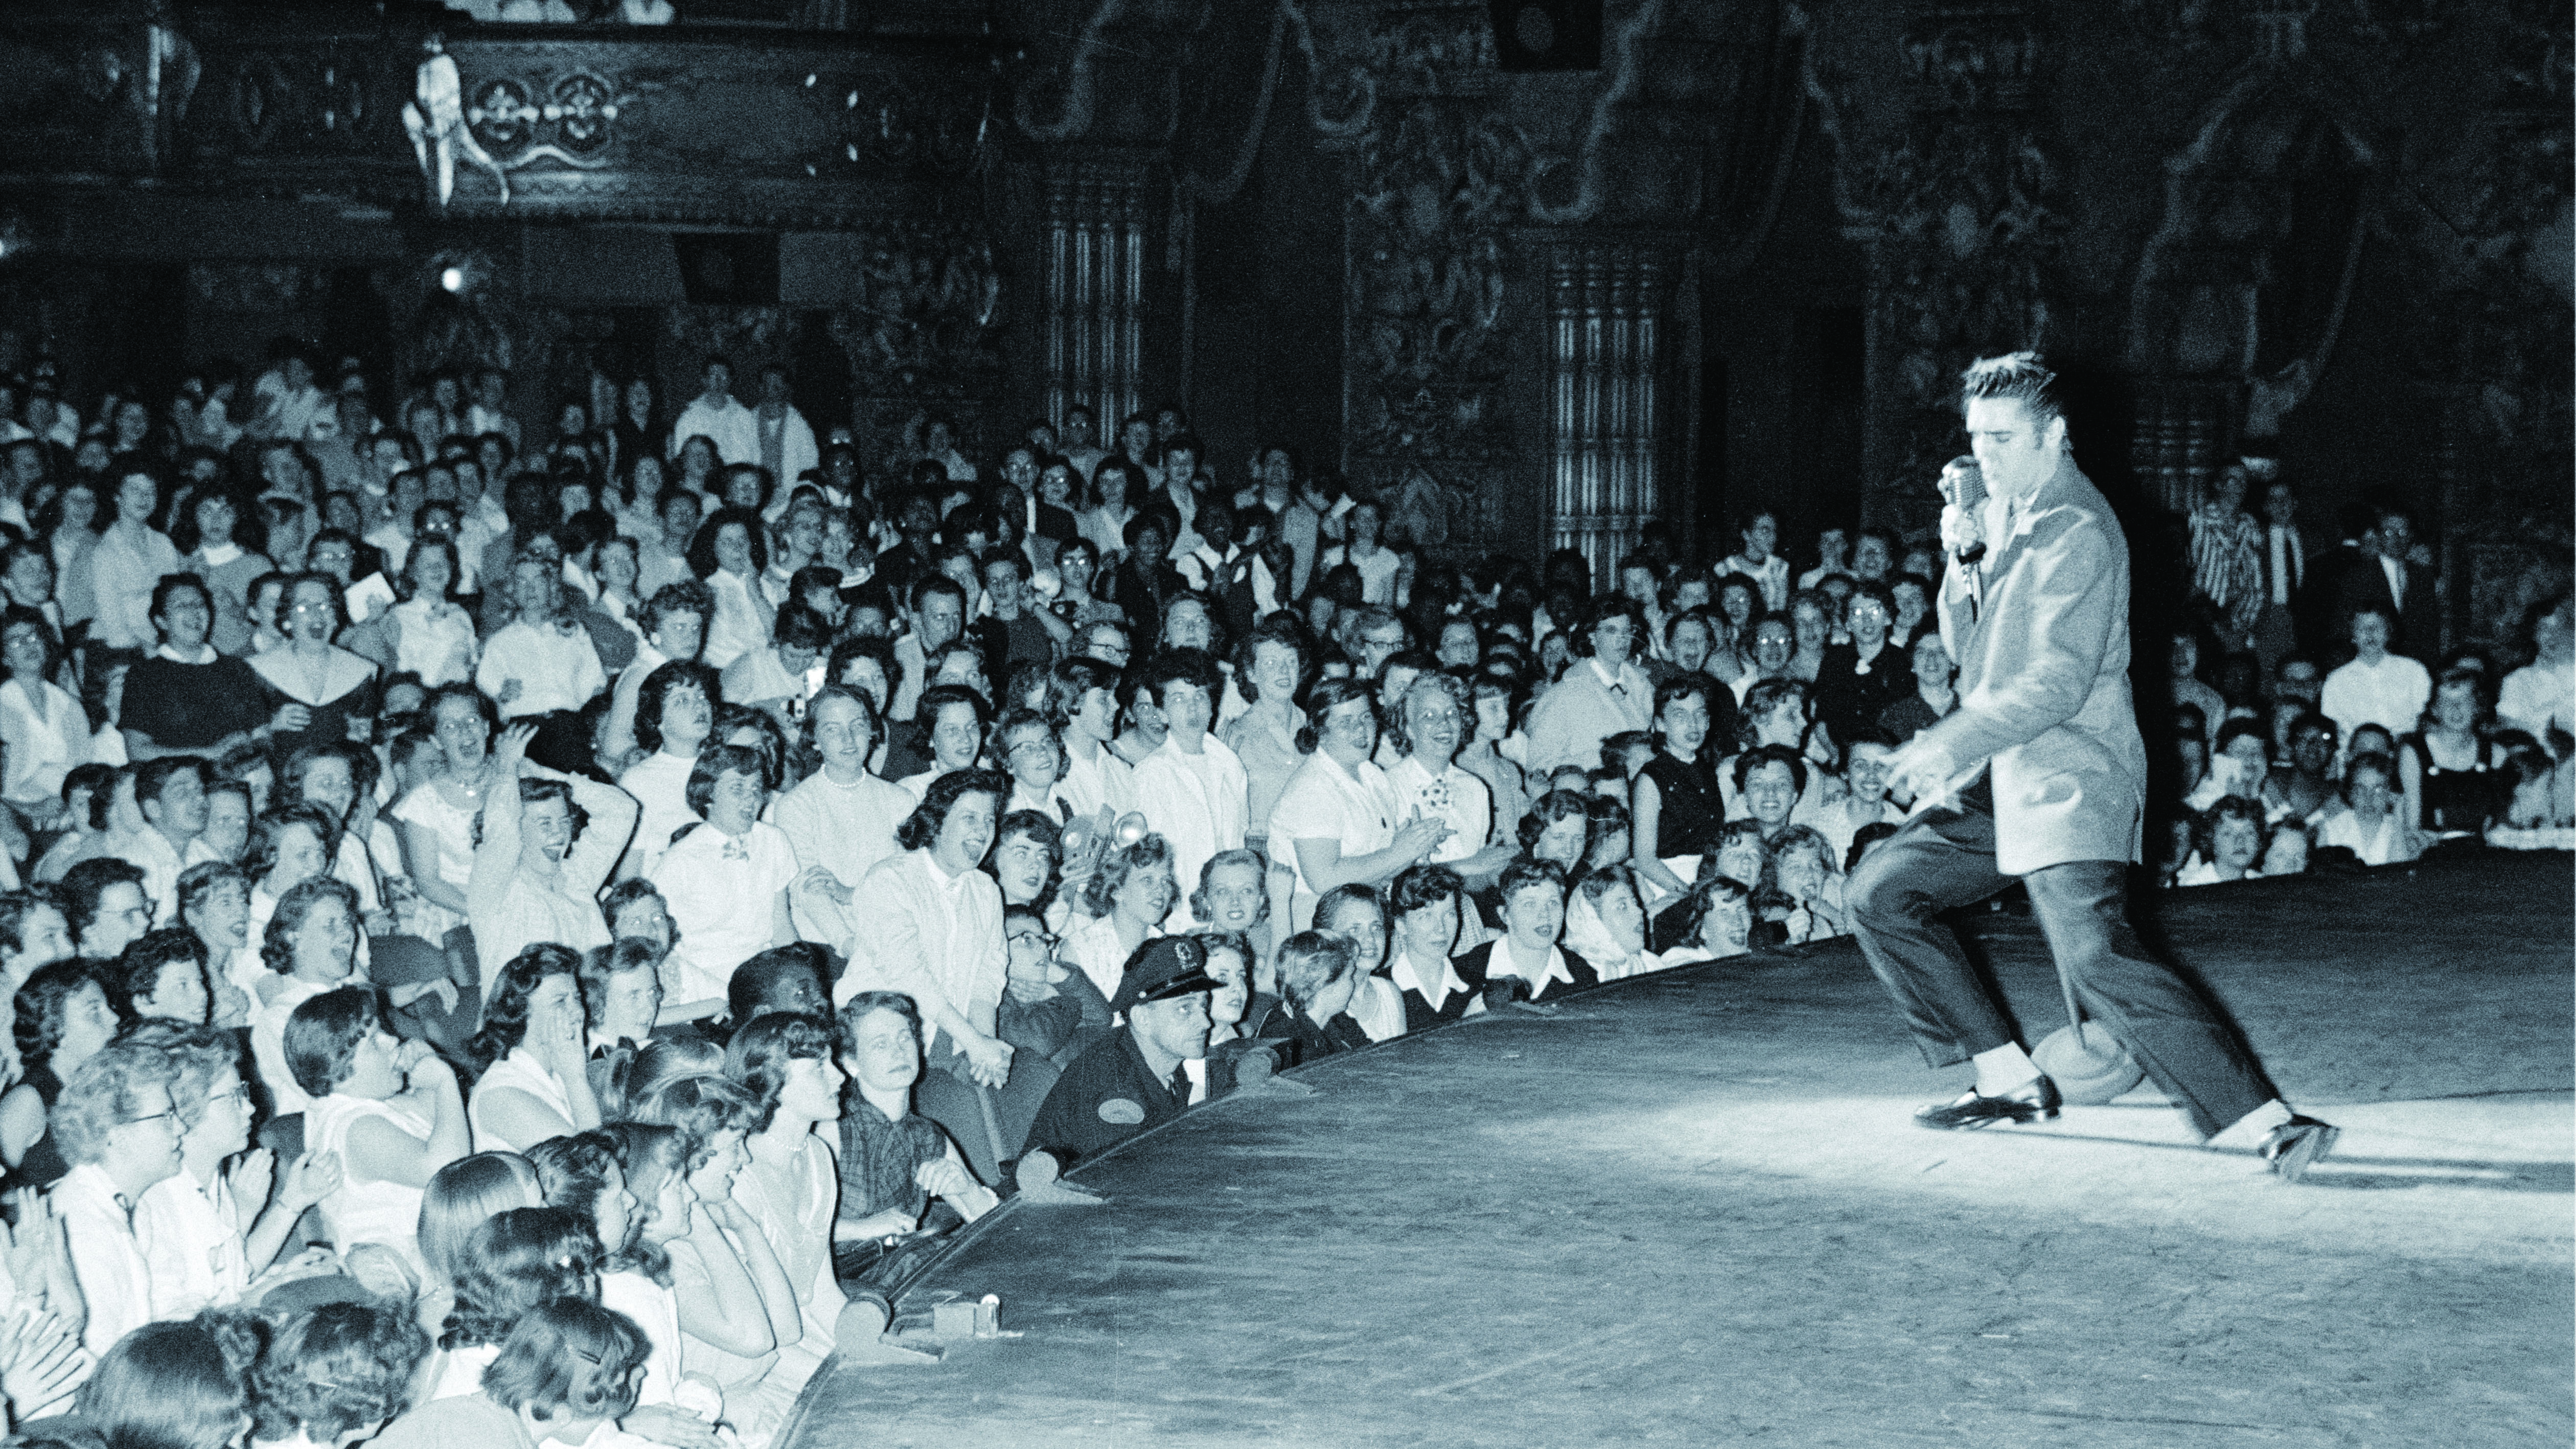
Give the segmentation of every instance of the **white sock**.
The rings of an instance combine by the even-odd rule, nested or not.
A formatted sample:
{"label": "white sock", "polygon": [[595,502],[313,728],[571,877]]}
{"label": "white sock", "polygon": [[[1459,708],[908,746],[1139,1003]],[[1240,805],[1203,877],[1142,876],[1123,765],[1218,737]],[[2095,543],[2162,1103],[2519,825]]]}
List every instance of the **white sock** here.
{"label": "white sock", "polygon": [[2280,1099],[2271,1099],[2211,1138],[2207,1145],[2214,1147],[2259,1146],[2272,1130],[2288,1123],[2294,1114]]}
{"label": "white sock", "polygon": [[1976,1090],[1980,1095],[1998,1096],[2031,1083],[2041,1074],[2018,1043],[2008,1041],[2001,1046],[1975,1054],[1972,1060],[1976,1069]]}

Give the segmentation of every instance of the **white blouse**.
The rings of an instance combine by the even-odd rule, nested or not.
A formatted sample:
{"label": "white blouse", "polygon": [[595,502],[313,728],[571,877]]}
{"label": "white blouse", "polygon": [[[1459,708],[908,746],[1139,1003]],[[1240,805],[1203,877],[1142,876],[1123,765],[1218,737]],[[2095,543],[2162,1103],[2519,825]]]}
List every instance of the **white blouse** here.
{"label": "white blouse", "polygon": [[92,760],[92,733],[86,713],[68,692],[46,680],[32,694],[21,681],[14,678],[0,684],[0,794],[12,802],[57,804],[64,780],[71,769]]}
{"label": "white blouse", "polygon": [[491,1091],[517,1090],[528,1094],[571,1126],[573,1117],[567,1086],[522,1045],[492,1064],[475,1084],[468,1108],[468,1122],[474,1152],[524,1152],[535,1143],[515,1141],[499,1135],[487,1124],[485,1111]]}

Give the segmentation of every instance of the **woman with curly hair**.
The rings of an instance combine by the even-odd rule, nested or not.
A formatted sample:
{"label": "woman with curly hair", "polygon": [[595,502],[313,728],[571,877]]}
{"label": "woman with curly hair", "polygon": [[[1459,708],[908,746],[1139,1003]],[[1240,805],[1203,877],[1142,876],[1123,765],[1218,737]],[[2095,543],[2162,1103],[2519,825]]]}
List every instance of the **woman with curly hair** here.
{"label": "woman with curly hair", "polygon": [[254,1060],[280,1117],[303,1111],[309,1099],[290,1069],[282,1040],[288,1020],[303,1003],[344,983],[353,973],[359,932],[357,895],[346,883],[327,875],[318,875],[293,887],[280,899],[261,937],[261,958],[279,980],[252,1021],[250,1039]]}
{"label": "woman with curly hair", "polygon": [[473,1394],[524,1316],[543,1305],[564,1298],[596,1304],[602,1251],[588,1218],[564,1207],[513,1208],[495,1214],[474,1231],[455,1287],[453,1303],[436,1339],[445,1355],[430,1400]]}
{"label": "woman with curly hair", "polygon": [[297,1007],[285,1026],[283,1055],[302,1096],[307,1154],[338,1154],[343,1164],[340,1185],[318,1204],[333,1241],[344,1255],[359,1244],[383,1244],[415,1267],[421,1262],[417,1240],[426,1187],[442,1169],[468,1153],[468,1130],[456,1076],[423,1042],[399,1042],[386,1031],[371,989],[348,987],[319,994]]}
{"label": "woman with curly hair", "polygon": [[467,1044],[467,1060],[477,1073],[469,1108],[469,1124],[476,1151],[526,1151],[545,1140],[597,1127],[602,1119],[586,1072],[585,1027],[579,987],[580,953],[554,943],[537,943],[521,951],[498,974],[498,982],[483,1011],[481,1027]]}
{"label": "woman with curly hair", "polygon": [[250,1375],[251,1440],[283,1449],[321,1449],[363,1442],[408,1409],[415,1375],[432,1345],[410,1314],[390,1305],[338,1301],[295,1313],[273,1327],[267,1349]]}
{"label": "woman with curly hair", "polygon": [[6,1162],[8,1187],[48,1187],[69,1169],[48,1129],[50,1114],[71,1072],[109,1044],[120,1026],[102,985],[80,960],[55,962],[35,971],[15,995],[13,1037],[24,1076],[0,1101],[0,1162]]}
{"label": "woman with curly hair", "polygon": [[1179,895],[1172,850],[1161,834],[1149,833],[1110,854],[1092,874],[1081,895],[1082,916],[1065,934],[1062,957],[1089,977],[1104,999],[1115,996],[1126,962],[1144,941],[1163,934],[1163,925]]}
{"label": "woman with curly hair", "polygon": [[462,1446],[582,1445],[634,1408],[637,1396],[636,1379],[650,1352],[644,1333],[625,1316],[578,1296],[559,1297],[531,1307],[496,1349],[488,1365],[455,1396],[438,1396],[401,1417],[374,1441],[381,1449],[457,1449]]}

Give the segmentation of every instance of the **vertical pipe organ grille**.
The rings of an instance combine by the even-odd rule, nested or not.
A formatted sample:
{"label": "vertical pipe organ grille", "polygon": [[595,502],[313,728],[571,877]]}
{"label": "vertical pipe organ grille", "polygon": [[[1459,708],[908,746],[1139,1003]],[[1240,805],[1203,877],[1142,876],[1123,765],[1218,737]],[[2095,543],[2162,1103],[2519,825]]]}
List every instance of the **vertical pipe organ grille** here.
{"label": "vertical pipe organ grille", "polygon": [[1073,405],[1090,405],[1099,423],[1098,446],[1109,446],[1120,418],[1139,409],[1145,234],[1144,177],[1136,168],[1092,162],[1054,164],[1048,171],[1045,368],[1047,414],[1059,427]]}
{"label": "vertical pipe organ grille", "polygon": [[1551,262],[1550,402],[1551,470],[1549,525],[1550,548],[1572,548],[1585,555],[1596,587],[1603,587],[1659,505],[1656,441],[1661,314],[1665,306],[1663,259],[1649,247],[1615,243],[1560,244]]}

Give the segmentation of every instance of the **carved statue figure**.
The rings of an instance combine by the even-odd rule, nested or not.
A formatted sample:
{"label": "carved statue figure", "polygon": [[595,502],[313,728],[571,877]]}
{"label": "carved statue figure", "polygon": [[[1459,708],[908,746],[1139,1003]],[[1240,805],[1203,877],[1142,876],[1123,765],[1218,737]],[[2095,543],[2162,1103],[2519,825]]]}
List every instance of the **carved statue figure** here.
{"label": "carved statue figure", "polygon": [[456,155],[461,151],[467,159],[491,174],[499,188],[501,204],[508,205],[509,187],[505,173],[477,141],[465,122],[461,78],[455,60],[444,52],[443,34],[433,32],[423,44],[425,56],[417,67],[415,99],[404,106],[403,121],[425,179],[433,180],[439,204],[444,209],[453,194]]}

